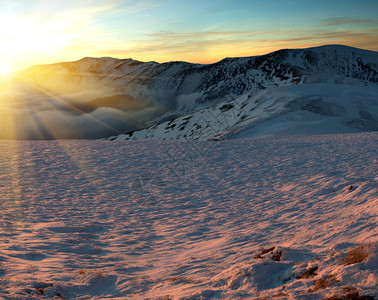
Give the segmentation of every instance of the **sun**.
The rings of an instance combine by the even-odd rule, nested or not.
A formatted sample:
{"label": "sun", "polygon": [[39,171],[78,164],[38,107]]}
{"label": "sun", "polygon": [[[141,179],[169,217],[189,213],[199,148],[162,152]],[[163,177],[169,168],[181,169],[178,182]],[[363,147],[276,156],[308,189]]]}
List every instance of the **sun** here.
{"label": "sun", "polygon": [[5,64],[0,64],[0,75],[3,77],[9,76],[12,72],[12,68],[10,64],[3,63]]}

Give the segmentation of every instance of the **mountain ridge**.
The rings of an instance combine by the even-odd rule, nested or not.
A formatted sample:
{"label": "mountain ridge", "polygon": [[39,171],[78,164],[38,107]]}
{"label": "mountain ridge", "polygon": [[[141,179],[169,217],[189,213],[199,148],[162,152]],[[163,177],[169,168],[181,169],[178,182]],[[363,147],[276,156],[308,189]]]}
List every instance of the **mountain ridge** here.
{"label": "mountain ridge", "polygon": [[[85,115],[96,117],[105,110],[109,117],[101,122],[112,124],[112,129],[103,130],[101,135],[94,133],[91,137],[103,138],[137,130],[141,130],[191,114],[220,105],[241,97],[280,87],[319,84],[360,85],[360,90],[366,85],[375,87],[378,82],[378,52],[365,50],[342,45],[325,45],[317,47],[301,49],[282,49],[264,55],[234,58],[225,58],[213,64],[197,64],[175,61],[165,63],[143,62],[131,59],[99,58],[87,57],[74,62],[67,62],[49,65],[37,66],[19,74],[20,80],[28,85],[63,99],[70,106],[64,110],[70,114],[70,107],[76,108],[71,114],[77,116],[80,111]],[[127,103],[123,104],[122,99],[140,110],[128,109]],[[86,136],[78,134],[72,138],[86,138]],[[114,125],[111,118],[119,119]],[[105,99],[110,99],[109,103],[104,103]],[[356,89],[354,93],[361,93]],[[81,132],[79,127],[76,131]]]}
{"label": "mountain ridge", "polygon": [[110,56],[86,56],[76,60],[58,62],[46,64],[38,64],[22,70],[20,72],[30,69],[34,68],[50,66],[63,64],[76,63],[87,60],[97,60],[108,59],[122,61],[126,61],[128,60],[141,63],[169,64],[170,63],[185,63],[195,65],[211,65],[216,64],[224,60],[233,59],[249,58],[254,57],[259,57],[269,55],[277,52],[289,50],[309,50],[325,48],[342,48],[346,49],[355,50],[367,53],[378,53],[378,51],[360,48],[346,45],[342,44],[325,44],[323,45],[304,48],[284,48],[280,49],[264,54],[259,55],[243,56],[228,56],[221,59],[217,61],[210,63],[201,63],[182,61],[181,60],[175,61],[174,60],[170,61],[159,62],[155,61],[146,61],[135,59],[131,57],[125,58],[118,58]]}

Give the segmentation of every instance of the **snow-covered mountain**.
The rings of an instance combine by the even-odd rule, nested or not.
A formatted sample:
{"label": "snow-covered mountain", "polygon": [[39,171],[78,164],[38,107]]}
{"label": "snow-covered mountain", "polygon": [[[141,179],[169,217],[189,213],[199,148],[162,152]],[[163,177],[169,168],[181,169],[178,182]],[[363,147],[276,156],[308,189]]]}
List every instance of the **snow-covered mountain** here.
{"label": "snow-covered mountain", "polygon": [[135,131],[109,138],[109,140],[200,140],[263,136],[270,135],[324,134],[369,131],[378,131],[378,86],[357,84],[346,85],[323,83],[321,84],[313,84],[277,87],[241,96],[234,100],[227,101],[175,119],[158,124],[142,130]]}
{"label": "snow-covered mountain", "polygon": [[[111,112],[110,119],[116,115],[123,120],[115,124],[105,118],[100,118],[102,123],[111,123],[112,130],[105,131],[108,136],[133,131],[110,139],[179,139],[183,138],[204,139],[228,136],[232,133],[293,111],[309,111],[318,116],[336,117],[338,132],[377,130],[377,114],[378,53],[339,45],[329,45],[316,48],[281,50],[262,56],[239,58],[226,58],[217,63],[208,65],[179,62],[172,62],[160,64],[155,62],[141,62],[130,59],[98,58],[85,58],[76,62],[54,64],[34,67],[20,74],[22,81],[54,95],[69,95],[64,100],[69,103],[62,109],[71,113],[89,115],[99,119],[100,111]],[[323,128],[322,133],[336,131],[331,128]],[[330,104],[334,108],[331,116],[328,111]],[[212,132],[203,129],[211,126]],[[270,125],[271,134],[275,132]],[[336,106],[341,109],[334,112]],[[228,121],[221,120],[228,117]]]}
{"label": "snow-covered mountain", "polygon": [[140,139],[174,140],[179,139],[211,139],[269,135],[316,134],[364,131],[378,131],[378,88],[377,81],[378,53],[341,46],[325,46],[316,48],[300,50],[282,50],[260,57],[225,59],[219,63],[223,76],[221,82],[210,87],[203,84],[202,90],[209,89],[210,93],[203,93],[207,96],[214,91],[222,91],[224,101],[219,101],[207,107],[174,119],[154,125],[145,129],[131,132],[110,138],[111,140]]}
{"label": "snow-covered mountain", "polygon": [[281,50],[262,56],[239,58],[226,58],[217,63],[208,65],[194,64],[183,62],[172,62],[160,64],[155,62],[141,62],[130,59],[121,60],[112,58],[85,58],[76,62],[39,66],[27,70],[22,76],[32,78],[38,85],[53,88],[59,84],[61,89],[74,91],[87,85],[98,83],[116,92],[127,93],[140,100],[151,101],[164,100],[168,106],[187,104],[185,100],[194,97],[197,103],[220,99],[230,95],[235,96],[266,88],[310,82],[314,81],[316,76],[322,78],[326,75],[338,75],[360,79],[376,83],[378,82],[378,53],[339,45],[331,45],[308,49]]}

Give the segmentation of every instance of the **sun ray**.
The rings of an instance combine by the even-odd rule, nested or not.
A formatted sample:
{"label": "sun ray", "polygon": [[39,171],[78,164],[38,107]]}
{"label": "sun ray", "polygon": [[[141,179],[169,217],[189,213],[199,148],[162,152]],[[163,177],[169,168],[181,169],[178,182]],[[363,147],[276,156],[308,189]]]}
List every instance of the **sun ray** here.
{"label": "sun ray", "polygon": [[[58,132],[56,132],[56,128],[53,128],[47,121],[42,118],[38,118],[37,113],[39,112],[32,106],[24,107],[24,112],[26,109],[29,120],[29,126],[38,135],[37,138],[44,139],[56,139],[58,144],[72,162],[77,166],[81,173],[91,185],[94,190],[96,190],[98,182],[102,180],[100,175],[101,171],[93,162],[95,159],[91,157],[90,153],[86,154],[88,159],[84,160],[83,159],[82,153],[75,153],[66,142],[59,140],[63,136]],[[42,95],[46,96],[52,101],[45,101],[44,103],[51,111],[55,111],[64,122],[77,126],[62,112],[56,109],[54,102],[59,105],[63,105],[76,112],[84,115],[94,122],[99,124],[116,132],[119,132],[116,129],[87,113],[69,102],[61,96],[56,94],[40,85],[27,81],[23,81],[20,79],[21,83],[36,91]]]}

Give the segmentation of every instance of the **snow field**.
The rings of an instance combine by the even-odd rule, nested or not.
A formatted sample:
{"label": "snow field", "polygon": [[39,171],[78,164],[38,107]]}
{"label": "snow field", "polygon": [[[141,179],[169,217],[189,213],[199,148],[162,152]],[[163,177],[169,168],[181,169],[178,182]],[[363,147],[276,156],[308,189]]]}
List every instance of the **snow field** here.
{"label": "snow field", "polygon": [[278,299],[321,299],[338,295],[368,295],[377,297],[378,268],[377,231],[378,178],[377,133],[298,137],[273,137],[211,142],[189,142],[135,141],[117,142],[95,141],[0,141],[0,148],[0,297],[7,299],[61,298],[76,299],[205,299],[214,298],[237,299],[258,299],[274,297]]}

